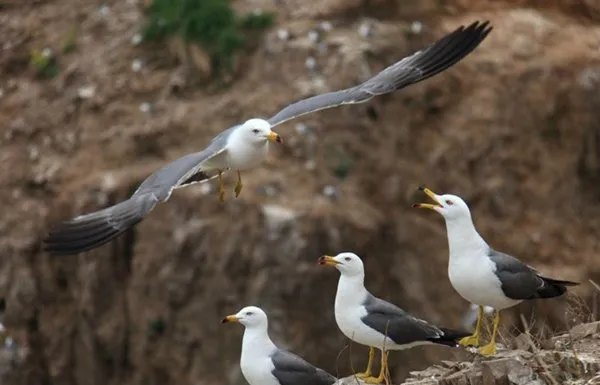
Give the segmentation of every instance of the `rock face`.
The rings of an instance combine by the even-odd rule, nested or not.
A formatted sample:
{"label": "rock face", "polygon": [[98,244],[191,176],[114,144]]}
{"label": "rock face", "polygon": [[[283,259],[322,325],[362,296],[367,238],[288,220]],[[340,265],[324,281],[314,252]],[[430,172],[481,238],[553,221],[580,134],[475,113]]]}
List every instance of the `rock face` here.
{"label": "rock face", "polygon": [[[600,354],[598,348],[600,344],[600,322],[577,325],[565,334],[553,337],[545,342],[546,347],[539,348],[530,334],[522,334],[516,337],[514,343],[523,343],[522,349],[502,350],[493,358],[483,359],[479,356],[475,356],[472,361],[444,361],[420,371],[412,372],[402,384],[411,385],[527,385],[560,384],[600,384]],[[337,385],[366,384],[353,376],[338,380]]]}
{"label": "rock face", "polygon": [[[261,7],[277,11],[277,24],[244,59],[245,70],[229,90],[187,87],[164,91],[177,70],[164,50],[131,45],[142,14],[135,1],[119,1],[64,0],[59,2],[20,1],[7,3],[0,14],[0,104],[1,147],[0,296],[6,300],[5,326],[24,350],[9,376],[0,377],[1,384],[121,385],[154,384],[244,384],[238,366],[241,331],[221,328],[220,317],[252,303],[269,311],[273,338],[322,368],[344,375],[366,364],[366,348],[348,345],[335,325],[332,306],[338,274],[316,267],[318,256],[352,249],[364,259],[369,290],[432,322],[456,328],[468,304],[453,291],[447,279],[447,245],[441,217],[411,209],[411,203],[423,199],[416,187],[424,183],[436,191],[458,193],[470,203],[478,229],[494,247],[516,255],[548,276],[584,282],[564,298],[521,305],[503,316],[503,337],[522,329],[519,312],[543,335],[589,320],[598,301],[597,292],[587,280],[600,281],[599,237],[600,229],[600,133],[597,122],[600,99],[600,26],[592,2],[549,1],[539,8],[534,1],[336,1],[290,0],[277,3],[261,0],[234,3],[239,8]],[[356,83],[403,56],[426,45],[460,25],[490,18],[495,30],[475,52],[452,69],[404,91],[363,104],[319,112],[278,128],[286,143],[274,149],[264,168],[245,173],[243,196],[220,205],[208,185],[179,190],[132,231],[107,246],[83,255],[53,258],[41,252],[41,242],[50,224],[125,199],[148,173],[183,154],[200,149],[220,130],[250,117],[270,115],[293,100]],[[394,353],[390,361],[394,384],[439,360],[472,360],[461,351],[427,346]],[[29,64],[29,51],[49,47],[57,54],[58,76],[52,79],[38,78]],[[63,54],[61,48],[73,26],[77,27],[76,51]],[[307,34],[327,20],[333,28],[321,32],[321,43],[314,43]],[[289,40],[280,40],[279,29],[288,30]]]}

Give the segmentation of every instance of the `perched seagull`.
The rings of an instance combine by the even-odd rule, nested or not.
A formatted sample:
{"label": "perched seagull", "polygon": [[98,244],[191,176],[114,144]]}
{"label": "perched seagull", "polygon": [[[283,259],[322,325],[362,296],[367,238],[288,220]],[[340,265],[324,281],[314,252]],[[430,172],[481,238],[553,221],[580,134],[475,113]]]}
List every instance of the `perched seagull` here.
{"label": "perched seagull", "polygon": [[[345,336],[356,342],[370,347],[368,364],[365,372],[355,375],[370,384],[378,384],[387,379],[387,368],[388,350],[401,350],[424,344],[439,344],[454,347],[458,346],[458,340],[470,333],[451,330],[435,326],[413,316],[395,305],[374,296],[368,292],[364,285],[364,269],[362,260],[355,253],[345,252],[334,256],[322,256],[319,260],[319,264],[336,267],[339,271],[340,275],[335,301],[335,318],[338,326]],[[381,350],[381,369],[378,377],[371,377],[372,360],[375,354],[374,348]]]}
{"label": "perched seagull", "polygon": [[249,385],[331,385],[338,381],[335,377],[323,370],[315,367],[300,357],[283,349],[278,348],[271,340],[268,334],[268,319],[266,313],[260,308],[253,306],[249,306],[242,309],[236,314],[225,317],[221,322],[238,322],[245,326],[243,338],[240,365],[243,374]]}
{"label": "perched seagull", "polygon": [[496,354],[496,336],[500,319],[500,311],[516,305],[524,300],[558,297],[567,291],[566,286],[579,285],[575,282],[558,280],[544,277],[533,268],[506,254],[492,249],[480,235],[475,228],[469,208],[463,199],[455,195],[437,195],[428,188],[420,187],[436,204],[418,203],[412,207],[431,209],[441,214],[445,218],[449,248],[449,258],[448,273],[450,282],[456,291],[469,302],[478,305],[478,316],[474,334],[459,341],[464,346],[479,346],[481,321],[484,316],[484,306],[490,306],[496,310],[491,341],[479,350],[482,355],[489,356]]}
{"label": "perched seagull", "polygon": [[148,177],[128,200],[99,211],[79,216],[59,224],[51,229],[43,248],[51,254],[72,254],[86,251],[103,245],[144,219],[157,204],[168,200],[173,190],[219,177],[219,200],[223,202],[225,192],[222,174],[229,170],[237,170],[237,181],[234,192],[237,198],[243,187],[240,171],[258,166],[267,156],[269,142],[281,142],[281,137],[271,129],[287,121],[305,114],[346,104],[363,103],[378,95],[390,93],[426,79],[454,65],[476,48],[492,29],[488,22],[475,22],[466,27],[462,26],[431,45],[393,64],[361,84],[345,89],[314,96],[292,103],[267,120],[255,118],[227,129],[214,138],[204,150],[186,155],[168,164]]}

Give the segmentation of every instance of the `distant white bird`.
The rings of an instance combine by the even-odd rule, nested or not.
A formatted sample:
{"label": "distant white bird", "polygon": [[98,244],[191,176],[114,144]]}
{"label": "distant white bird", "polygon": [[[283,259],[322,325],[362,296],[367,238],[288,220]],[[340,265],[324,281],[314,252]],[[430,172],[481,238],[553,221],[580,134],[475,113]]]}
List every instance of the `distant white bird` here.
{"label": "distant white bird", "polygon": [[236,314],[225,317],[222,322],[238,322],[245,326],[241,352],[240,367],[245,378],[250,385],[331,385],[338,381],[335,377],[323,370],[315,367],[300,357],[283,349],[278,348],[271,340],[268,333],[268,319],[266,313],[261,309],[255,306],[249,306],[242,309]]}
{"label": "distant white bird", "polygon": [[366,102],[375,96],[390,93],[426,79],[454,65],[476,48],[492,29],[487,23],[475,22],[467,27],[462,26],[433,44],[393,64],[361,84],[345,89],[314,96],[292,103],[267,120],[251,119],[242,124],[227,129],[214,138],[204,150],[186,155],[168,164],[148,177],[129,199],[110,207],[63,222],[52,228],[44,243],[44,249],[52,254],[72,254],[96,248],[113,239],[145,218],[158,203],[167,201],[173,190],[219,177],[219,200],[223,202],[225,193],[222,174],[229,170],[236,170],[238,179],[234,190],[236,198],[243,188],[240,171],[258,166],[267,156],[269,141],[281,142],[281,137],[271,129],[287,121],[305,114],[342,105]]}
{"label": "distant white bird", "polygon": [[467,337],[459,342],[464,346],[479,346],[481,321],[484,316],[484,306],[490,306],[496,310],[491,341],[479,349],[480,353],[486,357],[496,354],[496,336],[500,319],[500,310],[514,306],[522,301],[540,298],[552,298],[564,294],[567,290],[566,286],[579,285],[575,282],[558,280],[542,276],[538,271],[509,255],[492,249],[479,234],[475,228],[468,205],[457,195],[437,195],[428,188],[420,187],[436,204],[418,203],[412,207],[431,209],[441,214],[445,218],[449,248],[449,256],[448,273],[451,284],[458,293],[468,301],[479,306],[478,317],[475,331],[472,336]]}
{"label": "distant white bird", "polygon": [[[365,372],[356,374],[360,378],[367,383],[376,384],[386,380],[388,350],[401,350],[424,344],[439,344],[453,347],[458,346],[458,340],[470,334],[438,327],[415,317],[393,304],[378,298],[369,293],[364,285],[364,268],[362,260],[355,253],[345,252],[334,256],[322,256],[319,260],[319,264],[334,267],[341,272],[335,299],[335,318],[338,326],[345,336],[356,342],[370,347],[368,364]],[[378,377],[371,377],[372,361],[374,357],[374,348],[381,350],[381,369]]]}

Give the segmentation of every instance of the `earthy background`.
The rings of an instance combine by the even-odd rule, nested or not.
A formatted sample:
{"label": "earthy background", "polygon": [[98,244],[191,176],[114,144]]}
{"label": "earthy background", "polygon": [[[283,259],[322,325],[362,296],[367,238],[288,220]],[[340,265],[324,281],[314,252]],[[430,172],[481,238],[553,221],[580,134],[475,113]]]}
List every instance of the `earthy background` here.
{"label": "earthy background", "polygon": [[[315,265],[320,254],[352,250],[364,258],[370,291],[432,322],[459,328],[468,304],[453,291],[446,277],[447,247],[443,220],[434,213],[411,209],[411,203],[423,199],[416,188],[424,183],[435,191],[458,193],[470,203],[479,232],[495,247],[520,257],[548,275],[583,282],[567,298],[520,306],[506,316],[502,335],[507,338],[520,327],[519,312],[538,330],[561,330],[597,316],[598,297],[588,279],[600,281],[600,125],[600,5],[599,1],[407,0],[241,0],[233,3],[241,12],[259,8],[276,13],[275,25],[239,58],[238,74],[228,90],[206,85],[207,74],[185,72],[165,47],[131,44],[143,18],[143,2],[132,0],[2,0],[0,4],[0,294],[7,305],[3,322],[20,348],[2,368],[0,384],[131,385],[245,384],[238,366],[242,327],[220,325],[221,317],[249,304],[261,305],[270,314],[272,339],[333,373],[349,375],[351,365],[363,369],[367,348],[349,345],[334,324],[333,303],[338,273]],[[286,143],[274,148],[265,167],[245,174],[246,188],[241,197],[218,204],[215,192],[202,185],[178,191],[132,231],[98,250],[81,255],[51,258],[41,251],[41,242],[50,224],[121,201],[152,171],[183,154],[201,149],[220,130],[251,117],[267,117],[288,103],[309,95],[351,85],[463,24],[489,19],[495,29],[476,51],[450,70],[398,93],[363,104],[319,112],[277,128]],[[440,359],[469,359],[469,353],[438,347],[422,347],[391,354],[394,382]],[[29,63],[31,49],[58,51],[58,75],[50,80],[37,77]],[[307,34],[326,20],[334,27],[321,33],[321,43],[314,43]],[[77,28],[76,50],[63,54],[61,48],[73,27]],[[279,28],[291,32],[287,41],[278,38]],[[317,66],[310,72],[304,62],[312,56]],[[358,34],[367,24],[372,29],[369,37]],[[139,71],[132,70],[133,61],[142,65]]]}

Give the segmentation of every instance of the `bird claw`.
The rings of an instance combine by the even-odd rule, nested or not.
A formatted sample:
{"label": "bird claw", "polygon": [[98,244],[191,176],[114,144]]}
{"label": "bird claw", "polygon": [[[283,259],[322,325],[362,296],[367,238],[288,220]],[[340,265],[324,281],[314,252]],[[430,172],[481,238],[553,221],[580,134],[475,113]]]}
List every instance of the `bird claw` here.
{"label": "bird claw", "polygon": [[361,372],[359,373],[355,373],[354,376],[360,379],[365,379],[372,376],[370,372]]}
{"label": "bird claw", "polygon": [[482,356],[487,357],[494,356],[496,353],[496,346],[495,342],[491,342],[484,346],[479,349],[479,352]]}
{"label": "bird claw", "polygon": [[364,382],[368,384],[379,384],[383,382],[384,380],[384,378],[370,376],[362,379],[363,381]]}
{"label": "bird claw", "polygon": [[479,336],[477,335],[471,335],[473,336],[468,336],[461,339],[460,338],[459,344],[464,347],[474,346],[477,347],[479,346]]}

